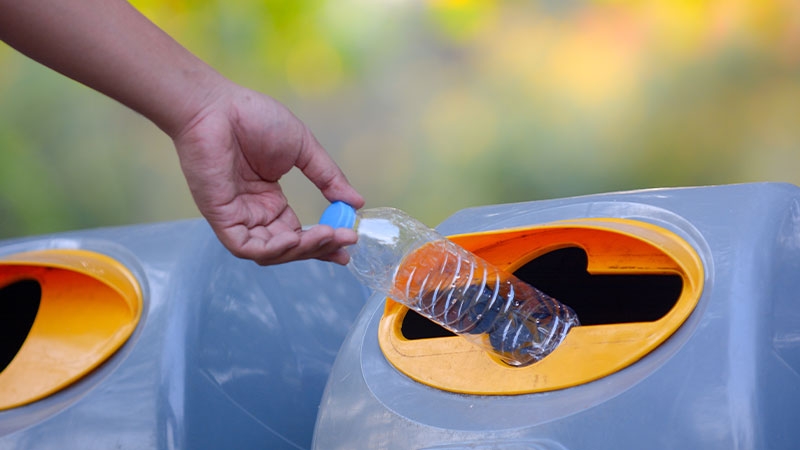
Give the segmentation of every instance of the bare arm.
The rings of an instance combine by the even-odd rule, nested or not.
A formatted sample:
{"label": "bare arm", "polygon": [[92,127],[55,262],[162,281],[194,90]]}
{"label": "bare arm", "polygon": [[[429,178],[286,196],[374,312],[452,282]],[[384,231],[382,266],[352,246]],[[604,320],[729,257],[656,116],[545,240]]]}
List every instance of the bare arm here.
{"label": "bare arm", "polygon": [[180,126],[188,121],[193,109],[216,86],[222,82],[220,75],[185,49],[124,0],[34,0],[28,1],[0,0],[0,38],[19,51],[59,72],[115,99],[147,117],[170,135],[176,133]]}
{"label": "bare arm", "polygon": [[342,172],[301,121],[274,99],[232,83],[188,51],[123,0],[0,0],[0,38],[21,52],[63,74],[113,98],[147,117],[173,139],[189,186],[196,203],[224,245],[237,256],[268,264],[315,257],[345,264],[347,257],[340,247],[355,242],[355,233],[318,226],[303,232],[277,181],[293,167],[299,167],[329,200],[342,200],[360,208],[364,200],[350,185]]}

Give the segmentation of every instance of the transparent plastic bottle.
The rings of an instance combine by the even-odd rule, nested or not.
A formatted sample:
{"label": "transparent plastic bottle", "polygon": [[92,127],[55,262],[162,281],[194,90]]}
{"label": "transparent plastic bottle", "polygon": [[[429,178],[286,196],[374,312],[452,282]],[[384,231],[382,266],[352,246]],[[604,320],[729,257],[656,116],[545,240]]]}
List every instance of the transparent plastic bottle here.
{"label": "transparent plastic bottle", "polygon": [[525,366],[542,359],[559,345],[571,327],[580,325],[573,310],[526,283],[466,250],[399,210],[392,208],[374,208],[357,211],[343,202],[333,202],[323,214],[319,222],[337,228],[352,228],[358,233],[358,242],[346,248],[351,258],[348,267],[363,284],[392,298],[454,333],[464,337],[511,366]]}

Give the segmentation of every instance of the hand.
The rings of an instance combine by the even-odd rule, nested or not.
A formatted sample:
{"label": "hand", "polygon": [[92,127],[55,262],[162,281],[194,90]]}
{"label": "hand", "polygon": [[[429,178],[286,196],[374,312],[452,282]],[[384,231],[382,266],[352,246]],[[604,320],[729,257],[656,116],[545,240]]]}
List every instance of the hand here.
{"label": "hand", "polygon": [[147,117],[173,138],[189,187],[200,210],[224,245],[235,255],[264,264],[279,263],[297,259],[316,258],[344,264],[350,259],[340,247],[356,242],[354,231],[321,226],[302,231],[299,221],[287,202],[278,183],[281,176],[296,166],[331,200],[342,200],[357,208],[363,206],[364,200],[349,184],[340,170],[306,127],[282,105],[269,97],[245,89],[227,80],[171,38],[124,0],[43,0],[35,2],[0,0],[0,39],[40,62],[117,100]]}
{"label": "hand", "polygon": [[342,200],[357,208],[363,206],[364,200],[350,185],[342,172],[305,125],[280,103],[269,97],[226,81],[208,96],[204,106],[173,138],[187,182],[197,205],[223,244],[236,256],[253,260],[262,265],[312,258],[347,264],[349,257],[342,247],[356,242],[354,230],[332,228],[320,225],[304,231],[277,181],[294,167],[298,167],[320,190],[329,201]]}

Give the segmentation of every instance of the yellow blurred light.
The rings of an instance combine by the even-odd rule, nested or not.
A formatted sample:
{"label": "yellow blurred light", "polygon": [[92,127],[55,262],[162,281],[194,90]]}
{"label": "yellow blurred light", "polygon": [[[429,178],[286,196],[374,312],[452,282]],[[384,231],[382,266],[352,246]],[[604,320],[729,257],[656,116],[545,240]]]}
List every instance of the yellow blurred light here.
{"label": "yellow blurred light", "polygon": [[447,37],[457,40],[464,40],[475,36],[488,27],[496,19],[497,7],[497,2],[493,0],[429,0],[429,11],[434,22]]}
{"label": "yellow blurred light", "polygon": [[534,74],[540,70],[544,52],[551,44],[557,35],[555,24],[543,17],[534,19],[526,18],[517,18],[505,21],[491,37],[484,42],[481,58],[485,58],[486,62],[481,68],[490,72],[494,72],[496,76],[506,77],[510,75],[519,74],[527,75]]}
{"label": "yellow blurred light", "polygon": [[711,14],[712,6],[711,2],[697,2],[689,0],[652,2],[641,8],[642,17],[639,19],[649,24],[654,34],[656,45],[653,50],[662,52],[664,56],[680,60],[693,58],[706,49],[709,38],[709,29],[713,23]]}
{"label": "yellow blurred light", "polygon": [[0,70],[0,94],[12,87],[19,73],[19,65],[21,60],[18,56],[13,54],[14,51],[9,47],[3,44],[0,44],[0,66],[2,66],[2,70]]}
{"label": "yellow blurred light", "polygon": [[371,186],[371,193],[374,198],[378,192],[391,193],[404,192],[412,181],[415,168],[414,153],[403,141],[403,137],[385,132],[366,131],[355,135],[346,141],[342,148],[338,159],[343,167],[350,167],[355,169],[349,176],[351,182],[357,186]]}
{"label": "yellow blurred light", "polygon": [[565,93],[576,104],[591,107],[618,101],[628,97],[635,90],[643,61],[640,54],[642,47],[642,37],[630,22],[623,17],[604,17],[600,15],[585,21],[577,26],[575,32],[568,34],[557,40],[549,52],[551,56],[543,67],[539,80],[545,83],[552,89]]}
{"label": "yellow blurred light", "polygon": [[130,2],[134,7],[151,20],[157,23],[162,27],[182,18],[193,7],[183,0],[167,0],[163,1],[147,0],[131,0]]}
{"label": "yellow blurred light", "polygon": [[324,95],[333,92],[341,83],[344,77],[343,63],[341,57],[336,49],[322,39],[308,38],[300,41],[290,48],[285,63],[285,68],[288,82],[297,93],[303,96],[311,97]]}
{"label": "yellow blurred light", "polygon": [[423,124],[431,148],[445,159],[462,163],[467,163],[483,152],[491,151],[496,134],[497,124],[497,118],[491,105],[474,96],[467,88],[453,88],[443,92],[429,103],[424,118]]}

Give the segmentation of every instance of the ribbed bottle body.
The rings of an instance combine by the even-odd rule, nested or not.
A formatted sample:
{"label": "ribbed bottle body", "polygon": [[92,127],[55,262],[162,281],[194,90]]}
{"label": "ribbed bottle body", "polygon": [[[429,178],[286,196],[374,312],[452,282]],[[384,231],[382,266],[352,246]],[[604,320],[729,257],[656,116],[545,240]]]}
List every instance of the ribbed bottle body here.
{"label": "ribbed bottle body", "polygon": [[426,244],[407,256],[400,265],[395,275],[391,297],[449,330],[464,337],[493,354],[506,363],[515,366],[524,366],[539,360],[554,350],[564,338],[571,327],[579,324],[572,310],[511,274],[500,269],[448,240],[444,239]]}
{"label": "ribbed bottle body", "polygon": [[564,338],[571,327],[578,325],[577,317],[572,310],[511,274],[500,269],[456,244],[402,212],[392,208],[377,208],[358,211],[354,227],[359,237],[358,243],[348,248],[351,258],[349,268],[365,285],[390,297],[447,329],[468,339],[509,365],[522,366],[536,362],[554,350]]}

